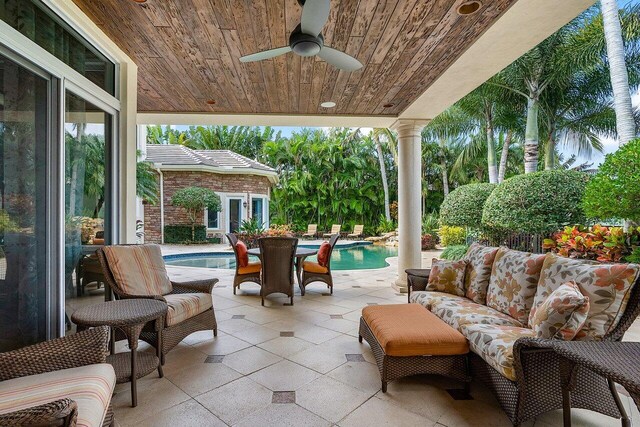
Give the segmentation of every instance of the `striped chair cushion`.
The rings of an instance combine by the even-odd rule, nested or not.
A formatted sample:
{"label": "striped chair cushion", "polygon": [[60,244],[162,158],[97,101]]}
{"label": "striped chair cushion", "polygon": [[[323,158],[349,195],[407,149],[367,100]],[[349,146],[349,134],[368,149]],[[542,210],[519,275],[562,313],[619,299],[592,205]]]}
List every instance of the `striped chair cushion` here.
{"label": "striped chair cushion", "polygon": [[119,289],[127,295],[164,295],[172,292],[172,286],[166,270],[159,245],[138,245],[134,246],[109,246],[102,248],[106,257],[112,274]]}
{"label": "striped chair cushion", "polygon": [[76,402],[78,407],[77,427],[101,427],[110,403],[116,380],[115,372],[112,366],[108,364],[97,364],[23,377],[0,382],[0,415],[48,403],[63,398],[69,398]]}
{"label": "striped chair cushion", "polygon": [[212,308],[212,298],[211,294],[199,293],[190,293],[186,294],[171,294],[165,296],[168,306],[168,310],[166,320],[166,325],[171,326],[193,317],[211,308]]}

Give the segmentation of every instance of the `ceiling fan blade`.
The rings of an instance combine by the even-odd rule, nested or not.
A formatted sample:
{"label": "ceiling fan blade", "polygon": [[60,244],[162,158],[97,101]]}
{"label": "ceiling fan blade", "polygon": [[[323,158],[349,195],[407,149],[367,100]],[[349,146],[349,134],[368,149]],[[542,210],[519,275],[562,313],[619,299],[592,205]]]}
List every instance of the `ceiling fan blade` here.
{"label": "ceiling fan blade", "polygon": [[355,71],[363,67],[363,66],[358,60],[351,56],[345,53],[329,47],[324,46],[318,55],[321,58],[332,65],[342,70],[349,71]]}
{"label": "ceiling fan blade", "polygon": [[306,34],[317,36],[320,34],[329,17],[330,9],[330,0],[306,0],[303,7],[301,22],[301,31]]}
{"label": "ceiling fan blade", "polygon": [[264,60],[279,56],[287,53],[291,51],[291,47],[287,46],[259,52],[241,57],[240,60],[242,62],[252,62]]}

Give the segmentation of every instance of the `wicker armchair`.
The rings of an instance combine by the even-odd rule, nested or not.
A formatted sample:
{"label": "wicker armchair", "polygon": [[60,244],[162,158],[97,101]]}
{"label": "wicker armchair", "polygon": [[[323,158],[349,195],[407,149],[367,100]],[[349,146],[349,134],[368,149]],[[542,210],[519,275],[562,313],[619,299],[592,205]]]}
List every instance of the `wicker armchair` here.
{"label": "wicker armchair", "polygon": [[[105,363],[108,351],[109,331],[108,327],[100,327],[8,352],[0,353],[0,382],[35,375],[96,364]],[[7,413],[0,414],[0,425],[41,426],[75,426],[78,416],[78,405],[73,399],[66,397],[29,408]],[[109,401],[102,426],[111,426],[114,420],[112,407]]]}
{"label": "wicker armchair", "polygon": [[336,243],[340,237],[339,234],[333,234],[329,242],[330,248],[328,255],[327,266],[321,266],[317,263],[306,261],[303,264],[303,269],[302,280],[300,284],[301,294],[305,295],[306,286],[312,282],[318,281],[326,283],[329,289],[331,294],[333,294],[333,281],[331,271],[331,256]]}
{"label": "wicker armchair", "polygon": [[[147,298],[162,301],[168,304],[170,312],[175,303],[180,303],[180,298],[176,295],[182,295],[211,294],[212,290],[218,279],[212,279],[188,282],[171,282],[171,291],[163,294],[131,294],[124,291],[121,286],[117,283],[105,252],[106,247],[98,249],[97,254],[103,269],[106,282],[113,291],[116,299],[139,298]],[[170,322],[170,313],[167,317],[162,335],[162,343],[160,351],[161,364],[164,365],[166,354],[183,340],[187,336],[198,331],[213,330],[213,337],[217,336],[217,324],[213,304],[211,307],[194,315],[187,311],[186,318],[174,324]],[[158,337],[153,324],[147,324],[140,335],[140,338],[157,348]],[[121,245],[127,247],[137,246],[142,247],[152,245]],[[164,263],[161,268],[164,269]]]}
{"label": "wicker armchair", "polygon": [[294,262],[298,239],[292,238],[270,237],[272,238],[263,238],[259,240],[262,262],[262,275],[261,294],[262,304],[264,307],[264,298],[273,293],[283,293],[290,297],[290,305],[293,305],[294,287]]}
{"label": "wicker armchair", "polygon": [[[515,427],[546,412],[563,408],[562,387],[559,369],[562,357],[554,351],[553,340],[526,337],[518,339],[514,345],[514,364],[516,375],[516,382],[508,379],[474,353],[470,353],[470,361],[472,376],[481,380],[493,393]],[[616,418],[628,419],[615,388],[603,377],[589,370],[579,367],[574,371],[571,393],[571,402],[573,407],[591,410]],[[640,314],[640,278],[634,285],[624,313],[615,328],[604,337],[604,341],[620,341],[626,331]],[[407,270],[408,278],[408,292],[425,290],[429,274],[429,269]]]}
{"label": "wicker armchair", "polygon": [[255,263],[251,263],[246,267],[241,267],[237,247],[238,239],[233,233],[227,233],[226,236],[230,243],[234,252],[236,263],[236,267],[233,284],[233,294],[236,295],[236,288],[240,289],[240,284],[244,282],[253,282],[259,284],[261,284],[260,274],[261,270],[260,262]]}

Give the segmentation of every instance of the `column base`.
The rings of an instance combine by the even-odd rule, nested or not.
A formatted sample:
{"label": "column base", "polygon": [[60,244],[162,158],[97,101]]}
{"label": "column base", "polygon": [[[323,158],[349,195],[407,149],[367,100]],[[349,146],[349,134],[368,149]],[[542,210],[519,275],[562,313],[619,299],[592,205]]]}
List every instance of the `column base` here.
{"label": "column base", "polygon": [[403,280],[399,277],[397,280],[392,283],[392,288],[398,292],[403,294],[408,293],[408,286],[406,280],[407,279]]}

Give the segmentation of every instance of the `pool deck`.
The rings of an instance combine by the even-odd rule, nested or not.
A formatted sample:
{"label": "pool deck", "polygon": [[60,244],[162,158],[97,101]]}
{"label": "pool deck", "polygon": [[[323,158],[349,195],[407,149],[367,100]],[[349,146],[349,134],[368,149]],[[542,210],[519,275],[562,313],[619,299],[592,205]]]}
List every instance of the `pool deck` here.
{"label": "pool deck", "polygon": [[[167,244],[161,245],[162,253],[164,255],[170,255],[194,253],[213,252],[232,252],[231,246],[227,243],[220,244],[204,244],[182,245],[175,245]],[[337,247],[347,246],[355,244],[368,244],[372,243],[361,240],[339,240],[336,244]],[[326,240],[321,239],[305,240],[300,239],[298,244],[305,245],[319,245]]]}

